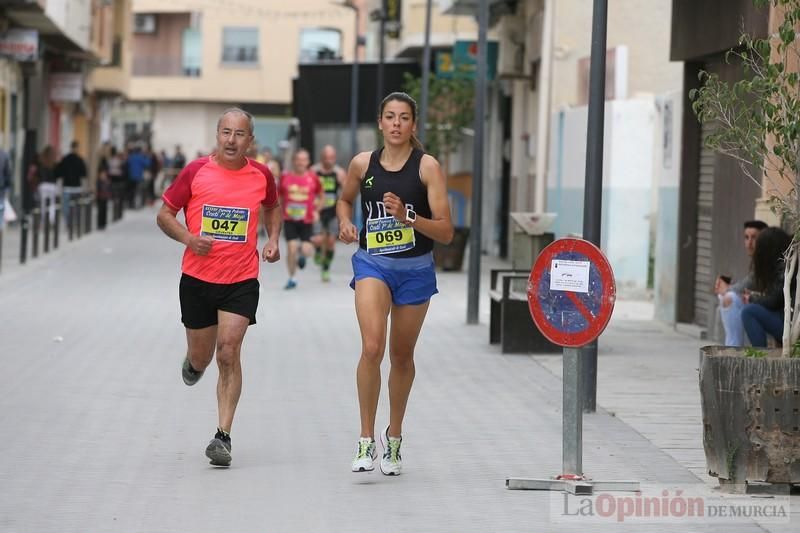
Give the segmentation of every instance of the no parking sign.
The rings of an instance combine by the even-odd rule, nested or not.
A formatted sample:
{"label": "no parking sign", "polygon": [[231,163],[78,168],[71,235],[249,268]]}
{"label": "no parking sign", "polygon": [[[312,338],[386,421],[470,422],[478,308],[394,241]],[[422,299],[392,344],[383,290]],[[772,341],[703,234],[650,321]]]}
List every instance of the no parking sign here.
{"label": "no parking sign", "polygon": [[608,324],[614,307],[616,291],[613,273],[610,265],[600,249],[589,241],[570,238],[555,241],[544,249],[534,263],[528,283],[528,299],[531,315],[538,328],[549,341],[564,347],[562,362],[563,367],[562,424],[562,472],[553,478],[507,478],[506,487],[512,490],[564,490],[573,494],[592,494],[593,488],[608,490],[639,491],[638,481],[592,481],[583,474],[582,455],[582,424],[583,350],[578,349],[595,340]]}
{"label": "no parking sign", "polygon": [[613,273],[610,265],[600,249],[590,242],[581,239],[567,238],[553,242],[544,249],[536,260],[529,277],[528,292],[529,308],[534,322],[545,337],[555,344],[565,347],[575,348],[584,346],[595,340],[608,324],[614,307],[616,291]]}

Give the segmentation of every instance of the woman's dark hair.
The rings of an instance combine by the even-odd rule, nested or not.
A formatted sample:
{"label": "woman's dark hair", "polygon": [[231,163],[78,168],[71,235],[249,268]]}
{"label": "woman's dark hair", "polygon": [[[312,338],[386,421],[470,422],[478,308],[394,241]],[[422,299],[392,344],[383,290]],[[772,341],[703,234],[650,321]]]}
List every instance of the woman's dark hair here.
{"label": "woman's dark hair", "polygon": [[55,149],[50,145],[46,145],[42,150],[39,156],[39,163],[44,166],[49,167],[55,166],[56,162],[55,160],[56,156]]}
{"label": "woman's dark hair", "polygon": [[778,280],[783,264],[785,254],[791,243],[792,239],[785,231],[778,227],[768,227],[760,232],[757,238],[752,258],[753,264],[753,274],[755,290],[763,291]]}
{"label": "woman's dark hair", "polygon": [[[399,101],[408,104],[411,109],[412,115],[412,121],[416,123],[417,117],[417,103],[411,96],[403,92],[393,92],[386,96],[381,102],[378,115],[378,119],[381,119],[385,106],[392,101]],[[422,150],[425,148],[413,132],[410,140],[413,147]]]}

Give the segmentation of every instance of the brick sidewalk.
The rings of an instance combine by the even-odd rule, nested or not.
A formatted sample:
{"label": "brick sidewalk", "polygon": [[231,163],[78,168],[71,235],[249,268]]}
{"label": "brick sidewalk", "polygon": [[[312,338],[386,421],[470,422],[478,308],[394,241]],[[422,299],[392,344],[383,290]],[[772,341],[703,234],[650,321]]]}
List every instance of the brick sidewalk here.
{"label": "brick sidewalk", "polygon": [[[417,378],[409,405],[403,451],[405,473],[397,478],[348,471],[359,427],[354,377],[360,346],[349,281],[349,248],[340,247],[330,284],[323,285],[313,264],[299,275],[298,290],[283,292],[286,276],[284,264],[263,266],[259,324],[249,330],[243,350],[244,388],[233,432],[234,465],[228,471],[210,468],[202,452],[215,427],[215,367],[192,389],[185,387],[178,375],[186,340],[179,319],[177,284],[181,247],[160,234],[154,223],[155,209],[134,213],[102,234],[96,232],[31,268],[0,279],[5,312],[0,331],[3,342],[0,406],[7,434],[0,474],[4,496],[0,502],[1,531],[570,531],[574,530],[689,531],[693,528],[677,524],[552,524],[550,493],[506,491],[504,481],[507,476],[547,477],[559,473],[561,458],[561,381],[531,356],[504,356],[488,344],[487,326],[465,326],[466,273],[443,273],[417,349]],[[584,464],[586,472],[599,479],[634,479],[644,483],[711,490],[686,468],[627,423],[602,411],[584,418]],[[757,525],[698,527],[701,531],[763,531]],[[379,430],[388,418],[385,388],[378,418]]]}

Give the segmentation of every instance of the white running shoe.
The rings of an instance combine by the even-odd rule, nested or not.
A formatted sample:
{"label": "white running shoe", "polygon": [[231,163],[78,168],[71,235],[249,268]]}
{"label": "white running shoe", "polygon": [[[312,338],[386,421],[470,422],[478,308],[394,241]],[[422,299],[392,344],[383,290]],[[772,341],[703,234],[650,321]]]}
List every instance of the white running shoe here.
{"label": "white running shoe", "polygon": [[380,464],[381,471],[385,475],[390,475],[395,476],[401,474],[402,466],[402,461],[400,451],[402,437],[397,438],[388,436],[388,432],[389,426],[381,433],[381,441],[384,451]]}
{"label": "white running shoe", "polygon": [[375,440],[368,438],[360,438],[357,445],[356,455],[352,463],[352,472],[368,472],[374,470],[374,462],[377,456],[376,445]]}

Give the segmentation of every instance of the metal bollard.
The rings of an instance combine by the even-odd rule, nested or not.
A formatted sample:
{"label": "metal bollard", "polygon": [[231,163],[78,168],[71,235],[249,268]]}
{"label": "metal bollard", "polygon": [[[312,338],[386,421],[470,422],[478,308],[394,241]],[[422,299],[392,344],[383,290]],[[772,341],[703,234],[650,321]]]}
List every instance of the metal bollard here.
{"label": "metal bollard", "polygon": [[75,217],[74,208],[75,210],[74,203],[70,198],[67,201],[70,208],[69,215],[66,219],[68,238],[69,241],[72,241],[74,237],[76,228],[74,226],[74,221]]}
{"label": "metal bollard", "polygon": [[59,199],[56,199],[55,206],[54,232],[53,243],[53,250],[58,249],[59,243],[60,226],[61,212],[61,204]]}
{"label": "metal bollard", "polygon": [[76,236],[79,240],[82,236],[82,202],[73,199],[72,204],[71,214],[73,219],[73,225],[75,229]]}
{"label": "metal bollard", "polygon": [[20,233],[21,231],[20,240],[20,264],[25,264],[27,259],[27,242],[28,238],[29,218],[28,214],[23,214],[20,218]]}
{"label": "metal bollard", "polygon": [[91,194],[87,194],[84,199],[85,207],[85,219],[84,217],[85,224],[85,228],[84,233],[89,235],[92,231],[92,221],[93,207],[94,203]]}
{"label": "metal bollard", "polygon": [[38,258],[38,251],[39,237],[41,221],[41,213],[39,208],[34,208],[32,211],[33,221],[32,234],[32,249],[31,254],[32,258]]}
{"label": "metal bollard", "polygon": [[42,215],[43,219],[44,235],[43,253],[49,253],[50,247],[50,231],[51,227],[50,214],[50,205],[51,201],[49,197],[45,201],[45,209]]}

